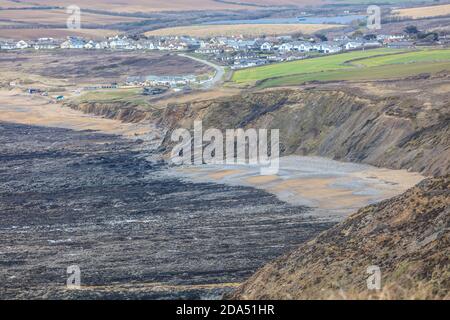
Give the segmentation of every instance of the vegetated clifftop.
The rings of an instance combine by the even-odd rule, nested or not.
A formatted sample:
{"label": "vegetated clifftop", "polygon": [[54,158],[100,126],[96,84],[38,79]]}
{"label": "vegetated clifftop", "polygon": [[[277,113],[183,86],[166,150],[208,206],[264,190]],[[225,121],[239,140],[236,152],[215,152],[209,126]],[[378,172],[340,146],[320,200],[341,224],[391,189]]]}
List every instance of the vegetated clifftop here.
{"label": "vegetated clifftop", "polygon": [[[80,104],[70,104],[73,108],[126,121],[135,121],[150,120],[155,121],[167,132],[163,144],[167,153],[171,145],[170,139],[172,130],[182,127],[192,128],[194,120],[202,120],[204,128],[234,129],[239,128],[257,128],[280,129],[281,154],[316,155],[344,161],[367,163],[376,166],[397,169],[406,169],[434,176],[450,173],[450,104],[448,91],[442,89],[442,85],[449,85],[450,78],[446,75],[440,77],[438,86],[435,79],[422,79],[412,82],[413,87],[399,88],[401,94],[391,95],[382,93],[374,94],[363,93],[354,86],[334,86],[306,87],[299,89],[283,89],[246,93],[230,97],[169,105],[166,109],[145,109],[115,102],[110,104],[92,102]],[[433,86],[441,89],[434,92],[429,88]]]}
{"label": "vegetated clifftop", "polygon": [[[450,175],[445,177],[427,179],[402,195],[362,209],[331,229],[292,252],[266,265],[241,286],[230,298],[237,299],[353,299],[364,298],[407,299],[450,298],[450,268],[449,264],[450,250]],[[381,291],[369,291],[367,287],[368,266],[379,266],[381,273]]]}

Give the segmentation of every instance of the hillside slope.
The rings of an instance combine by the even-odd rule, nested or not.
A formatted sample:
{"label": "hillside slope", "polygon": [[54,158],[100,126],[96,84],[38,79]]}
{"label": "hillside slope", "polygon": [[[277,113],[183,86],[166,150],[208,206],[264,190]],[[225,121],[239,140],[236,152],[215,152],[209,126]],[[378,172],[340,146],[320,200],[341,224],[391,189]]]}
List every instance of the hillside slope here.
{"label": "hillside slope", "polygon": [[[270,299],[385,298],[391,299],[404,298],[450,298],[448,291],[450,284],[450,267],[449,263],[450,251],[450,176],[428,179],[400,196],[362,209],[341,223],[290,253],[262,268],[236,291],[231,299]],[[366,283],[368,266],[380,266],[382,288],[380,292],[368,291]]]}
{"label": "hillside slope", "polygon": [[391,81],[378,83],[369,91],[360,89],[363,83],[309,86],[292,89],[282,89],[243,93],[236,96],[171,105],[164,109],[142,109],[127,102],[68,104],[73,108],[126,121],[153,120],[166,132],[162,152],[171,153],[171,132],[179,127],[192,128],[194,120],[202,120],[204,128],[232,129],[237,128],[257,128],[280,129],[281,155],[316,155],[343,161],[356,162],[394,169],[407,169],[427,175],[441,176],[450,173],[450,126],[450,75],[445,72],[435,77],[412,78],[404,81]]}

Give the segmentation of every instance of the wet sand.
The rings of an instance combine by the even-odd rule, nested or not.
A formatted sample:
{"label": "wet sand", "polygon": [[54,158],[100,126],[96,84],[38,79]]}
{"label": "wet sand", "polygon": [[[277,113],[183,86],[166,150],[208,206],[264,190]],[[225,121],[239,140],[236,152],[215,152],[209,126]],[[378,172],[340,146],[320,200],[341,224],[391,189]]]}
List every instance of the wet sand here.
{"label": "wet sand", "polygon": [[340,162],[318,157],[289,156],[281,159],[279,175],[261,176],[257,167],[245,166],[196,166],[173,169],[176,173],[191,181],[202,182],[214,182],[224,184],[255,187],[273,193],[280,199],[294,205],[304,205],[315,208],[316,214],[334,215],[341,218],[364,206],[384,200],[400,194],[424,179],[421,174],[407,172],[406,170],[393,170],[373,167],[368,165]]}

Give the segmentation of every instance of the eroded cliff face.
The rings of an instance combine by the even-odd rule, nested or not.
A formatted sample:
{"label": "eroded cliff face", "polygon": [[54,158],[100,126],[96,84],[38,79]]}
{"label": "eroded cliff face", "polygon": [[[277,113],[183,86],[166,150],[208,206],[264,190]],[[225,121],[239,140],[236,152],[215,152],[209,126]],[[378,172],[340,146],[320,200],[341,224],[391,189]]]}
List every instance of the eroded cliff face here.
{"label": "eroded cliff face", "polygon": [[[261,269],[237,290],[230,298],[239,299],[346,299],[371,298],[396,299],[422,299],[449,298],[450,276],[449,260],[450,252],[450,236],[448,230],[450,222],[450,176],[435,178],[425,180],[402,195],[362,209],[341,223],[290,253],[270,263]],[[381,273],[381,291],[368,291],[367,282],[369,275],[367,271],[369,266],[378,266]]]}
{"label": "eroded cliff face", "polygon": [[[382,167],[411,170],[435,177],[427,180],[400,196],[362,209],[345,221],[289,254],[265,266],[239,288],[231,298],[241,299],[385,298],[448,298],[449,278],[449,216],[450,194],[449,190],[450,158],[450,77],[445,73],[434,78],[426,77],[372,84],[306,86],[294,89],[281,89],[245,93],[237,96],[172,105],[164,109],[144,110],[131,106],[107,106],[95,104],[74,107],[84,111],[128,121],[155,121],[165,134],[160,151],[169,154],[173,143],[170,138],[173,130],[179,128],[192,128],[194,120],[202,120],[204,128],[233,129],[238,128],[257,128],[280,129],[281,154],[317,155],[344,161],[360,162]],[[382,273],[383,291],[371,293],[366,288],[367,266],[378,265]]]}
{"label": "eroded cliff face", "polygon": [[177,128],[192,128],[194,120],[202,120],[204,128],[234,129],[239,128],[257,128],[280,129],[281,155],[316,155],[344,161],[358,162],[395,169],[407,169],[427,175],[441,176],[450,172],[450,110],[449,93],[441,86],[448,81],[448,75],[439,78],[440,91],[432,92],[433,80],[421,80],[423,85],[415,83],[412,91],[410,87],[398,91],[403,94],[391,95],[383,93],[371,94],[364,93],[355,86],[327,86],[284,89],[247,93],[230,97],[171,105],[164,109],[142,109],[130,103],[122,104],[117,102],[113,104],[97,103],[69,104],[74,108],[91,113],[130,122],[147,121],[156,122],[165,134],[162,151],[168,153],[171,146],[171,132]]}
{"label": "eroded cliff face", "polygon": [[302,155],[316,155],[344,161],[360,162],[388,168],[413,170],[428,175],[441,175],[449,172],[449,154],[450,137],[448,124],[450,120],[449,105],[430,108],[413,99],[409,101],[391,97],[387,99],[362,97],[342,90],[328,90],[312,89],[310,90],[280,90],[258,93],[253,93],[217,101],[209,101],[169,107],[164,114],[162,125],[172,128],[179,126],[191,127],[193,120],[203,120],[204,127],[225,128],[257,128],[280,129],[281,151],[283,155],[297,154]]}

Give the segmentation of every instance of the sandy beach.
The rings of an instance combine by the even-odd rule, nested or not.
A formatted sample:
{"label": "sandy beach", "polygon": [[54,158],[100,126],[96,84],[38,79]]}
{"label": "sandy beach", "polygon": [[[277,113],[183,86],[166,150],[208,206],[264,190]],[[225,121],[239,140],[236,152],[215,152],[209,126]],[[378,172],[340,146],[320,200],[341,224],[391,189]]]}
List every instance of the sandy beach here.
{"label": "sandy beach", "polygon": [[401,170],[393,170],[375,167],[367,165],[340,162],[318,157],[290,156],[281,158],[279,175],[261,176],[258,167],[244,166],[196,166],[173,169],[176,173],[191,181],[202,182],[213,182],[234,185],[255,187],[269,192],[276,195],[279,199],[294,205],[304,205],[315,208],[315,213],[335,215],[341,218],[364,206],[384,200],[400,194],[424,179],[422,175]]}
{"label": "sandy beach", "polygon": [[0,121],[29,125],[33,125],[68,129],[80,131],[81,130],[93,130],[108,134],[115,134],[130,138],[138,137],[143,138],[152,132],[151,124],[145,123],[141,124],[127,123],[86,114],[72,109],[62,107],[61,104],[52,102],[46,97],[35,95],[28,95],[18,90],[0,90],[0,117]]}

